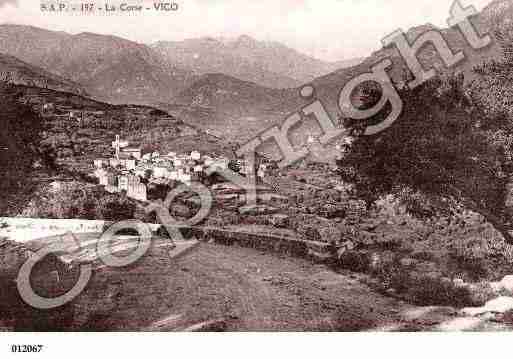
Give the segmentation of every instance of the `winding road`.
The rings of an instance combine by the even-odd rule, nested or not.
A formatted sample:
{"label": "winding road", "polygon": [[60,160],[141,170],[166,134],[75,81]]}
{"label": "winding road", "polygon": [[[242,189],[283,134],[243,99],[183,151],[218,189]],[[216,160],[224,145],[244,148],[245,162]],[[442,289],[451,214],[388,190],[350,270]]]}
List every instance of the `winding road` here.
{"label": "winding road", "polygon": [[235,331],[330,331],[383,330],[401,328],[406,321],[403,314],[414,307],[376,293],[360,282],[357,274],[339,274],[322,265],[317,265],[306,260],[275,255],[248,248],[202,243],[179,258],[172,258],[157,249],[130,267],[121,269],[103,268],[94,277],[88,288],[76,302],[76,323],[81,329],[96,330],[118,330],[179,331],[206,328],[210,330]]}

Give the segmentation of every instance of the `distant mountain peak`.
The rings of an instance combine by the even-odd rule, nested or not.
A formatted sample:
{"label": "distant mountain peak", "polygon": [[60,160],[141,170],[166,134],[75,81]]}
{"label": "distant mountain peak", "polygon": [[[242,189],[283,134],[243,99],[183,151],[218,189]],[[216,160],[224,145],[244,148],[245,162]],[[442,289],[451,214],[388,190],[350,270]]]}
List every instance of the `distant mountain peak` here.
{"label": "distant mountain peak", "polygon": [[217,38],[211,37],[203,37],[202,39],[206,40],[204,41],[212,42],[216,42],[216,43],[220,42]]}
{"label": "distant mountain peak", "polygon": [[174,42],[158,42],[151,47],[170,62],[176,66],[192,70],[195,74],[202,75],[210,73],[222,73],[246,81],[252,82],[264,87],[277,88],[293,88],[338,69],[346,64],[353,65],[359,61],[326,62],[301,53],[278,42],[260,41],[246,34],[243,34],[235,38],[217,38],[205,37]]}
{"label": "distant mountain peak", "polygon": [[250,36],[248,35],[243,34],[236,38],[236,39],[234,42],[239,45],[252,45],[257,43],[258,41]]}

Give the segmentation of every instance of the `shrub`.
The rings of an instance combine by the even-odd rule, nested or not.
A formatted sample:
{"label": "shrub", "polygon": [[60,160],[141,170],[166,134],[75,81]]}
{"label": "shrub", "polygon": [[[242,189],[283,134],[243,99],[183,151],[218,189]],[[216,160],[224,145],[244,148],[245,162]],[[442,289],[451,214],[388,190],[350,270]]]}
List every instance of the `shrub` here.
{"label": "shrub", "polygon": [[395,289],[399,293],[403,293],[408,291],[411,284],[411,280],[409,272],[405,267],[401,265],[399,261],[395,258],[390,258],[387,260],[380,260],[376,263],[371,263],[372,270],[372,274],[379,279],[384,289]]}
{"label": "shrub", "polygon": [[429,306],[433,305],[462,307],[471,306],[475,303],[472,298],[472,294],[468,288],[455,286],[452,282],[442,280],[441,278],[423,277],[414,282],[410,288],[410,293],[413,303],[418,305]]}
{"label": "shrub", "polygon": [[421,250],[421,251],[414,252],[412,255],[412,258],[417,260],[424,261],[432,262],[436,260],[437,258],[437,256],[435,252],[425,250]]}
{"label": "shrub", "polygon": [[339,267],[343,269],[350,270],[356,272],[366,272],[369,270],[371,263],[370,257],[368,253],[364,253],[361,251],[354,251],[350,250],[344,252],[339,258]]}
{"label": "shrub", "polygon": [[120,221],[134,218],[136,210],[136,206],[134,202],[130,201],[127,197],[123,196],[115,195],[107,195],[107,196],[100,198],[96,205],[95,210],[97,219],[101,219],[111,221]]}
{"label": "shrub", "polygon": [[479,238],[462,239],[460,238],[453,241],[449,246],[449,251],[448,258],[450,270],[455,273],[462,274],[473,280],[477,280],[488,277],[490,270],[486,258],[491,252],[486,240]]}
{"label": "shrub", "polygon": [[85,188],[83,184],[79,182],[62,183],[62,187],[59,191],[45,190],[41,191],[38,196],[35,196],[23,211],[23,215],[27,217],[51,218],[62,219],[72,218],[89,219],[95,219],[97,214],[95,209],[97,202],[97,194],[89,189]]}

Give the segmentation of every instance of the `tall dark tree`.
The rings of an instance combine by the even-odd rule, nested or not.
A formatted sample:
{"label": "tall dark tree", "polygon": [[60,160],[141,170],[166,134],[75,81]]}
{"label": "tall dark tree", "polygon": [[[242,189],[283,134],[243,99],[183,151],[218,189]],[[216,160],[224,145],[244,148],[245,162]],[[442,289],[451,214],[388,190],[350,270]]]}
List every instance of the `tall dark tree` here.
{"label": "tall dark tree", "polygon": [[386,194],[396,194],[402,196],[407,193],[424,198],[432,215],[446,214],[462,207],[479,213],[500,232],[509,243],[513,243],[513,214],[508,206],[508,191],[513,172],[511,153],[511,145],[513,137],[513,126],[502,105],[504,101],[500,88],[506,87],[507,79],[511,77],[511,70],[507,66],[500,69],[501,75],[489,73],[487,69],[482,70],[480,79],[470,87],[465,87],[463,76],[454,76],[444,80],[436,79],[414,89],[400,92],[405,106],[402,115],[390,128],[375,136],[358,136],[339,164],[343,178],[353,184],[357,193],[369,203]]}

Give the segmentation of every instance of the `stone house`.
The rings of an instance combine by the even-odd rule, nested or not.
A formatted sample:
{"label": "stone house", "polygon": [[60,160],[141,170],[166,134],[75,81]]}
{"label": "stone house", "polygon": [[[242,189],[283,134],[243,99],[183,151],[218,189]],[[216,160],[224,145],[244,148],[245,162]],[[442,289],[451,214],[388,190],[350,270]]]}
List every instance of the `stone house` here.
{"label": "stone house", "polygon": [[107,171],[105,171],[99,175],[99,181],[100,185],[107,186],[116,186],[116,177],[113,172]]}
{"label": "stone house", "polygon": [[94,166],[99,169],[102,168],[107,167],[109,164],[109,159],[104,158],[100,158],[95,160],[94,161]]}
{"label": "stone house", "polygon": [[141,183],[135,183],[130,185],[127,192],[127,196],[133,199],[141,201],[147,201],[147,187],[145,184]]}
{"label": "stone house", "polygon": [[119,190],[123,191],[128,191],[128,186],[129,182],[128,177],[127,175],[120,175],[122,176],[118,176],[118,186]]}
{"label": "stone house", "polygon": [[122,150],[122,154],[127,156],[135,158],[137,160],[141,160],[142,156],[142,152],[141,148],[125,148]]}
{"label": "stone house", "polygon": [[201,153],[197,151],[192,151],[190,157],[191,159],[195,161],[199,161],[201,158]]}

